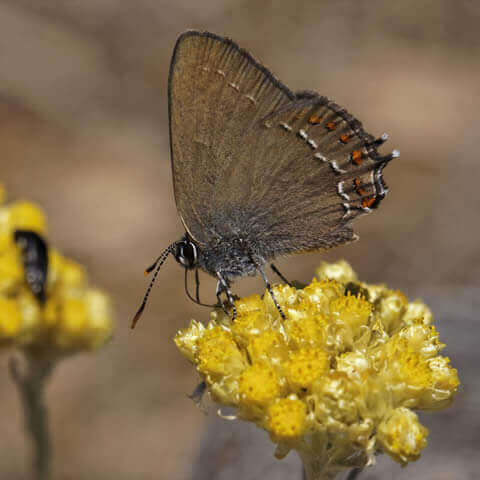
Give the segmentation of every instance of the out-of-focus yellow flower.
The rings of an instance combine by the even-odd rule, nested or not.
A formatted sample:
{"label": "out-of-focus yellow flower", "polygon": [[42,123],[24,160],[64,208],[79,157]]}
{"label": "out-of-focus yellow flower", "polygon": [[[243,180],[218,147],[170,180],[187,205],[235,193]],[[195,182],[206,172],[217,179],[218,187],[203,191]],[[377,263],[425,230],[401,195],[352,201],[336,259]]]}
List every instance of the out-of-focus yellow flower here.
{"label": "out-of-focus yellow flower", "polygon": [[20,310],[16,301],[11,299],[5,298],[0,298],[0,334],[1,338],[7,340],[12,338],[16,336],[20,330],[22,321],[21,314]]}
{"label": "out-of-focus yellow flower", "polygon": [[46,219],[42,210],[32,203],[28,202],[18,202],[9,206],[9,222],[11,225],[13,230],[28,230],[33,231],[39,234],[46,234]]}
{"label": "out-of-focus yellow flower", "polygon": [[283,457],[291,449],[297,450],[306,465],[307,476],[321,468],[327,469],[317,478],[331,478],[343,469],[374,464],[374,454],[383,450],[396,461],[405,464],[418,458],[426,443],[427,430],[420,425],[412,408],[430,410],[444,408],[451,403],[459,384],[456,370],[450,366],[448,358],[438,355],[445,345],[439,342],[429,309],[420,301],[411,302],[400,292],[390,290],[383,286],[360,283],[352,269],[345,261],[332,264],[323,263],[311,284],[302,289],[280,284],[272,288],[286,318],[282,319],[268,292],[261,298],[257,295],[236,301],[238,315],[235,322],[219,308],[215,309],[206,328],[196,322],[176,334],[175,341],[183,355],[197,367],[215,401],[237,408],[237,417],[253,422],[268,431],[273,442],[277,443],[277,457]]}
{"label": "out-of-focus yellow flower", "polygon": [[8,293],[12,292],[22,284],[24,280],[24,274],[20,254],[15,245],[11,244],[0,250],[0,292]]}
{"label": "out-of-focus yellow flower", "polygon": [[1,205],[4,197],[4,188],[0,186],[0,345],[16,347],[32,351],[41,351],[53,357],[84,350],[91,350],[100,347],[110,338],[113,326],[110,301],[105,294],[88,286],[87,277],[84,267],[75,262],[64,257],[51,247],[48,252],[48,274],[46,282],[46,301],[43,305],[32,293],[26,281],[22,253],[15,241],[14,234],[15,230],[25,230],[33,232],[45,238],[47,227],[45,215],[42,210],[32,203],[23,201],[7,205]]}

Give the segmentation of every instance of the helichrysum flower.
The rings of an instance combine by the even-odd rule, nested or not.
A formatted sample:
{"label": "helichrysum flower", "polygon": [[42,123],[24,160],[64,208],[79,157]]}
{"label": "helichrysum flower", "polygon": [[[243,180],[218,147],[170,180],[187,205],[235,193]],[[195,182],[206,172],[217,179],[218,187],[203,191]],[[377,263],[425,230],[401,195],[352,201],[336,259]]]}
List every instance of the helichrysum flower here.
{"label": "helichrysum flower", "polygon": [[112,318],[110,302],[104,293],[88,286],[86,271],[81,265],[64,257],[53,248],[49,249],[48,274],[46,284],[46,301],[42,305],[32,292],[26,281],[21,251],[14,239],[14,232],[19,229],[33,232],[45,238],[47,231],[46,218],[42,210],[33,203],[21,201],[7,205],[2,205],[5,196],[3,188],[0,187],[0,345],[17,347],[30,350],[40,350],[53,356],[94,349],[102,345],[110,338],[112,330]]}
{"label": "helichrysum flower", "polygon": [[236,407],[238,418],[250,421],[269,432],[271,440],[277,444],[276,456],[282,458],[292,449],[297,450],[304,462],[308,477],[332,478],[345,468],[362,467],[374,463],[374,454],[382,450],[403,465],[418,458],[426,445],[427,429],[421,425],[412,409],[433,410],[444,408],[451,403],[459,384],[456,370],[451,367],[448,358],[438,355],[445,345],[439,342],[429,309],[421,301],[409,302],[401,292],[390,290],[384,286],[360,283],[349,264],[342,261],[331,264],[324,263],[317,271],[312,283],[302,289],[280,284],[274,287],[275,296],[287,318],[282,319],[269,294],[241,299],[236,302],[238,314],[235,322],[219,308],[214,310],[206,327],[195,321],[176,335],[175,342],[184,356],[193,363],[207,385],[210,395],[220,404]]}

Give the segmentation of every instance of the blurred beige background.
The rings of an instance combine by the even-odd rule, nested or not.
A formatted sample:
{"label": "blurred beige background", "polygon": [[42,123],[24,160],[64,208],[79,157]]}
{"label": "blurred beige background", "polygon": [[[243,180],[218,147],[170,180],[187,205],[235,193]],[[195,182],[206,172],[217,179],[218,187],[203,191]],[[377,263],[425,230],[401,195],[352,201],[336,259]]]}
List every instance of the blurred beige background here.
{"label": "blurred beige background", "polygon": [[[331,251],[326,258],[347,258],[366,281],[384,281],[413,295],[429,298],[441,320],[440,333],[464,384],[452,410],[423,418],[434,438],[419,462],[402,471],[389,463],[381,478],[463,479],[478,478],[480,437],[480,390],[476,370],[480,357],[476,351],[480,267],[478,201],[480,162],[478,151],[480,96],[480,2],[473,0],[333,1],[129,0],[0,0],[0,181],[7,187],[10,200],[28,198],[42,204],[49,217],[50,240],[64,253],[87,265],[93,281],[111,293],[116,302],[117,324],[115,339],[99,355],[74,357],[60,365],[47,388],[55,453],[53,461],[54,479],[182,479],[190,476],[194,462],[198,479],[203,462],[226,464],[232,455],[209,459],[197,456],[201,438],[209,420],[186,397],[198,380],[170,339],[191,318],[206,320],[209,311],[191,304],[183,293],[183,270],[171,259],[162,271],[143,320],[132,334],[127,325],[147,286],[142,271],[167,245],[182,234],[172,192],[168,143],[166,86],[170,57],[177,35],[190,27],[230,36],[270,67],[292,90],[314,89],[344,105],[374,134],[389,133],[388,151],[397,147],[403,155],[384,171],[391,192],[377,213],[357,221],[358,243]],[[29,479],[29,446],[24,437],[16,394],[6,372],[6,353],[0,360],[2,431],[0,438],[0,479]],[[323,255],[307,255],[278,262],[287,276],[307,282]],[[263,284],[256,279],[239,282],[237,293],[259,292]],[[278,462],[269,456],[265,470],[241,474],[244,480],[268,475],[270,463],[278,474]],[[214,282],[203,277],[202,290],[207,298],[214,298]],[[457,431],[456,444],[448,443],[452,431]],[[373,471],[363,478],[378,478]]]}

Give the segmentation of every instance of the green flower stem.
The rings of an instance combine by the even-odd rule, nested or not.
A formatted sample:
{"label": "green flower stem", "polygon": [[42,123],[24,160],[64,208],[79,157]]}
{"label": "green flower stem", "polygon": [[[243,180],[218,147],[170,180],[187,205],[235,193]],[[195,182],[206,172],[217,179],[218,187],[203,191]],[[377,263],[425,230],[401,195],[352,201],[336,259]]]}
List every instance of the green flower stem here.
{"label": "green flower stem", "polygon": [[50,471],[50,444],[47,409],[44,403],[44,389],[48,378],[54,366],[54,362],[51,358],[47,358],[34,352],[25,352],[23,356],[23,362],[19,362],[19,357],[12,358],[10,362],[10,368],[11,376],[18,388],[24,413],[25,423],[25,428],[31,437],[34,451],[33,468],[36,480],[48,480]]}

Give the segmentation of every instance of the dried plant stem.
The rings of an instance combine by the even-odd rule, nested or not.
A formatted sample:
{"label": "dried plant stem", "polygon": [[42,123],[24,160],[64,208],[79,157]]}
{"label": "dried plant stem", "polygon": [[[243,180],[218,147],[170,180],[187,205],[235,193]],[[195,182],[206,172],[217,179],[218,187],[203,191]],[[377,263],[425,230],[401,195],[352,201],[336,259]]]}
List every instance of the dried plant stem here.
{"label": "dried plant stem", "polygon": [[23,356],[22,363],[18,357],[13,357],[10,362],[10,370],[12,378],[18,388],[24,413],[25,427],[32,440],[34,453],[33,462],[33,468],[36,480],[45,480],[49,479],[50,441],[48,427],[47,409],[44,403],[44,390],[46,382],[53,368],[54,361],[33,353],[26,352]]}
{"label": "dried plant stem", "polygon": [[344,471],[345,468],[330,464],[325,457],[317,456],[303,452],[299,452],[303,465],[303,476],[304,480],[332,480],[336,479],[338,475]]}
{"label": "dried plant stem", "polygon": [[[348,475],[345,480],[357,480],[362,470],[361,468],[353,468],[348,474]],[[302,480],[308,480],[307,477],[306,472],[304,467],[302,467]]]}
{"label": "dried plant stem", "polygon": [[361,468],[353,468],[349,473],[346,479],[347,480],[357,480],[362,470]]}

